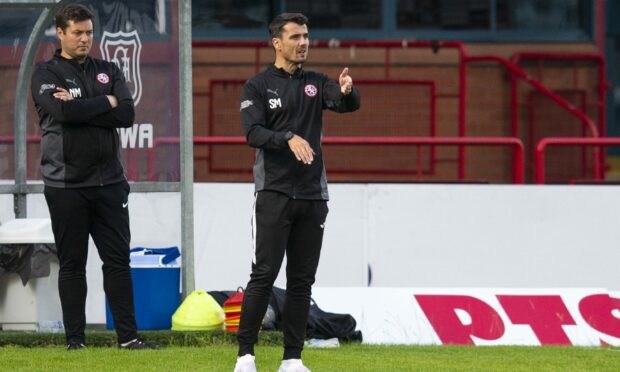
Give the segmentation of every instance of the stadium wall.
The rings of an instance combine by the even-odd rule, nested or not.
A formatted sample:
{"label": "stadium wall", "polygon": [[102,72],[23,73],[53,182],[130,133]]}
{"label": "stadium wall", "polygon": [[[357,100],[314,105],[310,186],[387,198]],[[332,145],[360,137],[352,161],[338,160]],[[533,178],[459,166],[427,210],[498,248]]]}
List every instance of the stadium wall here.
{"label": "stadium wall", "polygon": [[[338,76],[343,66],[348,66],[355,81],[385,81],[381,86],[358,85],[362,93],[362,108],[356,113],[345,115],[325,114],[324,136],[459,136],[459,52],[454,48],[441,48],[435,51],[430,48],[326,48],[312,47],[306,68],[319,70],[333,77]],[[511,78],[505,67],[491,61],[466,64],[466,99],[465,136],[516,136],[524,142],[526,149],[526,183],[533,183],[533,155],[537,141],[544,136],[586,136],[582,122],[522,81],[517,81],[516,126],[512,128]],[[194,136],[243,136],[237,108],[242,82],[260,70],[274,58],[272,48],[239,47],[235,48],[208,47],[198,41],[193,48],[193,82]],[[381,146],[324,146],[331,181],[346,182],[397,182],[417,180],[440,182],[457,179],[458,165],[458,148],[451,146],[436,146],[434,160],[430,160],[427,147],[418,155],[415,147]],[[556,92],[596,121],[599,104],[597,96],[598,79],[596,63],[569,59],[552,60],[523,60],[518,65],[532,77]],[[246,146],[215,146],[197,143],[194,147],[195,180],[199,182],[251,181],[250,166],[255,153]],[[512,182],[512,149],[508,147],[467,147],[466,180],[503,184]],[[468,57],[495,56],[510,59],[522,52],[534,53],[595,54],[598,49],[591,43],[464,43]],[[578,147],[549,150],[548,183],[561,183],[582,179],[588,172],[582,164],[582,149]],[[437,95],[430,94],[426,87],[400,85],[397,80],[416,80],[433,81]],[[436,114],[432,130],[427,102],[433,98]],[[419,158],[423,175],[417,175]]]}
{"label": "stadium wall", "polygon": [[[619,291],[617,264],[620,260],[618,218],[620,195],[614,186],[561,186],[353,184],[332,184],[323,252],[315,286],[323,287],[514,288],[599,288]],[[211,290],[231,290],[246,284],[249,275],[252,250],[250,217],[252,212],[253,186],[247,183],[205,183],[194,185],[196,288]],[[133,193],[130,198],[132,246],[165,247],[180,244],[180,195],[169,193]],[[91,242],[88,267],[89,295],[87,302],[87,323],[105,323],[105,317],[102,285],[101,262]],[[33,218],[49,216],[42,194],[29,195],[28,216]],[[11,195],[0,195],[0,223],[13,218]],[[286,282],[281,274],[275,285],[283,287]]]}
{"label": "stadium wall", "polygon": [[[325,114],[325,136],[459,136],[459,55],[454,49],[398,48],[389,49],[378,48],[313,48],[307,69],[317,69],[336,78],[344,66],[349,66],[355,81],[425,80],[436,83],[436,121],[432,130],[429,103],[432,97],[428,87],[388,83],[377,85],[362,84],[362,110],[350,115]],[[194,136],[243,136],[238,109],[241,84],[225,84],[220,79],[243,81],[257,72],[256,59],[258,53],[259,71],[274,58],[272,48],[211,48],[195,46],[193,50],[193,98]],[[419,156],[416,147],[372,146],[339,146],[324,147],[331,180],[341,182],[396,182],[421,180],[437,182],[458,180],[458,148],[454,146],[437,146],[433,162],[429,158],[429,146],[424,146]],[[493,62],[467,64],[466,117],[466,136],[513,136],[511,126],[510,77],[503,67]],[[126,141],[122,146],[137,147],[123,150],[128,175],[132,181],[176,181],[177,148],[169,144],[157,144],[162,140],[178,137],[175,126],[162,120],[171,114],[161,103],[163,95],[145,95],[137,108],[138,124],[150,125],[152,140],[144,146],[155,146],[153,153],[157,160],[152,169],[147,165],[151,149],[141,147],[146,141]],[[533,148],[541,136],[582,136],[583,123],[521,82],[518,86],[518,133],[513,135],[522,140],[526,148],[526,181],[533,183]],[[519,64],[526,72],[588,114],[594,121],[597,117],[597,65],[588,61],[547,61],[529,60]],[[199,182],[250,182],[254,151],[246,145],[216,145],[194,144],[195,180]],[[508,147],[486,147],[466,147],[466,174],[469,182],[512,183],[512,149]],[[468,56],[492,55],[510,59],[520,52],[541,53],[597,53],[593,43],[465,43]],[[548,149],[547,182],[556,183],[585,179],[589,169],[582,169],[583,151],[577,146]],[[0,124],[0,152],[0,179],[14,179],[13,114],[14,92],[9,89],[0,93]],[[149,54],[140,62],[146,92],[165,92],[166,80],[158,79],[167,60]],[[0,76],[10,84],[16,80],[18,66],[11,45],[0,46]],[[27,147],[27,176],[29,180],[39,180],[40,145],[34,139]],[[40,135],[37,115],[29,98],[27,135],[35,137]],[[37,63],[50,57],[55,44],[42,44],[38,52]],[[145,50],[160,51],[161,44],[145,41]]]}

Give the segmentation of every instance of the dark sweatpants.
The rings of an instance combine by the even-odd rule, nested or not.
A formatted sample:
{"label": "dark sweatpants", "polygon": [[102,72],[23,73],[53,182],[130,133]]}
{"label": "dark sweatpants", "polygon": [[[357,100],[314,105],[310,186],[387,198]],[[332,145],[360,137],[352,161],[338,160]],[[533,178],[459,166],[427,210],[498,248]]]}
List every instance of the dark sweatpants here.
{"label": "dark sweatpants", "polygon": [[77,188],[57,188],[46,186],[44,192],[50,213],[60,266],[58,283],[67,343],[74,342],[84,343],[85,339],[84,331],[86,322],[85,309],[87,286],[85,271],[87,259],[89,234],[93,238],[103,265],[104,290],[108,299],[113,316],[119,343],[124,343],[137,337],[131,276],[129,262],[129,251],[130,235],[128,205],[129,185],[124,181],[119,183],[99,187]]}
{"label": "dark sweatpants", "polygon": [[284,359],[300,359],[303,347],[311,295],[311,287],[314,282],[320,255],[325,221],[328,211],[327,202],[322,200],[307,200],[291,199],[282,193],[267,191],[257,192],[254,209],[253,226],[255,256],[252,265],[252,272],[244,296],[238,335],[239,349],[238,355],[254,354],[254,348],[263,317],[266,311],[274,282],[279,272],[285,252],[287,257],[286,274],[287,278],[286,295],[282,317],[282,329],[284,336]]}

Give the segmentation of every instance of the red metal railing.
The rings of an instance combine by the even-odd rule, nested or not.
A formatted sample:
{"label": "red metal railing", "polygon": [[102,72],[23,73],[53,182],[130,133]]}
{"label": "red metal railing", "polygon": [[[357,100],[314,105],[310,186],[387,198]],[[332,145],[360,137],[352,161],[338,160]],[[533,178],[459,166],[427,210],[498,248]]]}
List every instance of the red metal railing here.
{"label": "red metal railing", "polygon": [[[605,115],[604,98],[599,104],[598,111],[599,127],[582,111],[576,108],[560,96],[530,76],[516,64],[521,60],[535,58],[571,58],[596,60],[599,64],[599,97],[604,97],[605,90],[604,59],[598,54],[565,54],[519,53],[514,56],[512,63],[503,58],[494,56],[467,56],[464,46],[461,42],[440,42],[397,40],[375,41],[319,41],[311,43],[313,47],[328,48],[385,48],[384,75],[386,80],[390,80],[392,75],[392,51],[396,49],[419,48],[430,48],[434,50],[445,48],[455,48],[458,52],[459,57],[458,68],[459,74],[458,94],[445,93],[437,94],[438,98],[449,97],[458,98],[458,138],[460,142],[452,144],[458,146],[458,180],[465,180],[465,145],[477,146],[482,144],[466,143],[477,138],[467,137],[466,119],[466,64],[487,61],[497,62],[508,70],[512,79],[522,79],[580,120],[593,138],[589,140],[596,140],[600,133],[605,133]],[[259,71],[261,67],[260,50],[272,46],[266,41],[198,41],[193,43],[193,47],[244,48],[255,48],[255,70]],[[574,143],[578,145],[593,145],[593,179],[601,179],[604,155],[600,154],[598,147],[608,145],[605,141],[612,141],[608,144],[615,144],[615,139],[606,139],[601,142],[583,143]],[[512,137],[506,137],[505,140],[517,140],[518,128],[518,115],[517,108],[518,98],[516,88],[512,88],[513,92],[511,115],[513,126]],[[154,161],[154,149],[148,149],[149,178],[153,177]],[[154,138],[154,146],[165,143],[175,143],[179,139]],[[450,141],[456,138],[432,137],[435,142],[424,144],[429,146],[438,145],[444,140]],[[218,138],[223,140],[236,137],[195,137],[194,144],[205,143],[204,138]],[[425,137],[399,137],[403,141],[423,141]],[[13,136],[0,136],[0,143],[13,143]],[[27,136],[28,144],[40,141],[39,136]],[[539,165],[539,156],[537,151],[536,168],[536,179],[538,179]],[[524,168],[514,164],[513,178],[518,178],[516,168]],[[334,143],[330,138],[326,136],[324,144]],[[538,146],[545,145],[557,143],[543,141]],[[367,137],[351,137],[357,140],[369,138]],[[423,145],[410,142],[406,145]],[[245,143],[241,136],[239,143]],[[542,175],[544,180],[544,160]],[[385,138],[378,138],[382,142]],[[519,156],[515,156],[515,163]]]}
{"label": "red metal railing", "polygon": [[[15,139],[14,136],[10,136],[4,135],[0,137],[0,144],[10,144],[14,143]],[[41,139],[41,135],[27,135],[26,138],[26,142],[29,143],[39,143]]]}
{"label": "red metal railing", "polygon": [[[518,184],[524,184],[524,165],[525,163],[523,143],[518,138],[508,137],[346,137],[324,137],[322,143],[325,145],[382,145],[417,146],[419,155],[421,145],[427,145],[484,146],[509,146],[513,147],[514,154],[513,159],[513,183]],[[223,145],[237,145],[246,143],[246,138],[242,136],[205,136],[201,137],[194,137],[194,144]],[[148,173],[150,181],[156,178],[154,168],[155,158],[154,149],[161,144],[177,144],[181,142],[178,137],[170,137],[168,138],[158,138],[154,139],[154,147],[148,150]],[[418,177],[421,177],[421,164],[418,163]],[[418,161],[421,157],[418,155]]]}
{"label": "red metal railing", "polygon": [[[316,41],[311,43],[311,47],[326,48],[385,48],[384,65],[384,73],[386,80],[391,78],[391,52],[395,49],[418,48],[431,48],[435,51],[444,48],[455,48],[459,54],[459,81],[458,92],[455,96],[459,98],[458,121],[458,137],[465,137],[467,133],[466,122],[466,86],[467,82],[466,69],[466,64],[487,61],[497,62],[508,70],[513,81],[511,104],[512,137],[518,137],[518,99],[516,87],[516,79],[520,78],[542,93],[568,112],[582,121],[592,137],[599,137],[599,128],[588,116],[553,91],[547,88],[538,81],[530,76],[515,63],[522,59],[545,55],[550,57],[550,54],[521,53],[516,55],[513,63],[499,56],[468,56],[463,43],[454,41],[444,42],[397,40],[343,41],[338,40]],[[272,47],[268,41],[194,41],[193,48],[255,48],[255,72],[261,71],[260,49]],[[465,180],[465,149],[459,145],[458,158],[458,180]],[[601,156],[596,146],[593,150],[593,168],[594,178],[600,178],[602,173],[601,162]],[[582,55],[586,57],[599,58],[603,62],[602,57],[595,55]],[[599,81],[605,82],[604,71],[599,76]],[[599,108],[599,120],[605,117],[601,115],[601,108]],[[442,94],[441,97],[453,96]],[[599,95],[601,87],[605,84],[599,85]]]}
{"label": "red metal railing", "polygon": [[[532,170],[535,170],[536,147],[535,144],[547,135],[536,136],[536,131],[541,129],[540,126],[543,126],[542,130],[544,133],[544,124],[538,124],[538,129],[535,123],[535,113],[537,108],[541,108],[534,103],[536,99],[535,91],[531,91],[527,96],[527,102],[526,106],[528,110],[528,135],[529,153],[531,156],[527,161],[526,170],[531,163]],[[559,94],[573,96],[578,103],[577,108],[585,112],[587,104],[587,96],[585,91],[577,89],[573,90],[561,89],[563,90],[555,90]],[[580,156],[580,160],[582,167],[582,173],[581,177],[586,177],[587,159],[586,148],[583,146]],[[575,137],[584,137],[587,135],[585,126],[581,128],[581,133],[577,134],[573,133]],[[553,134],[553,135],[565,137],[569,137],[572,135],[570,134],[559,132]],[[569,159],[563,158],[564,162]]]}
{"label": "red metal railing", "polygon": [[[520,62],[526,60],[557,60],[584,61],[594,61],[597,65],[597,100],[595,105],[597,109],[598,134],[606,136],[606,100],[605,95],[608,83],[606,80],[605,69],[606,69],[605,60],[602,55],[595,53],[544,53],[520,52],[514,54],[510,61],[515,65],[519,65]],[[516,82],[516,78],[511,79],[511,86],[513,106],[518,107],[518,101]],[[600,150],[598,163],[603,167],[605,163],[606,153]],[[516,128],[518,110],[513,110],[513,127]],[[574,88],[577,88],[577,73],[575,68],[573,74]],[[541,80],[543,67],[539,65],[539,79]],[[599,178],[603,169],[594,170]],[[585,114],[585,104],[580,111]]]}
{"label": "red metal railing", "polygon": [[[616,146],[620,145],[620,138],[617,137],[613,138],[594,138],[588,137],[584,138],[574,137],[547,137],[549,138],[544,138],[538,143],[536,151],[536,184],[545,184],[545,149],[549,146],[567,146],[571,145],[584,146],[593,146],[597,148],[601,146]],[[600,180],[603,178],[599,177],[598,178],[594,178],[594,180]]]}
{"label": "red metal railing", "polygon": [[[435,137],[437,130],[437,113],[436,111],[437,89],[435,81],[405,79],[399,80],[389,80],[385,79],[379,80],[374,80],[356,79],[355,84],[360,87],[367,86],[387,85],[408,86],[419,86],[428,87],[429,102],[428,103],[428,131],[421,136]],[[210,81],[209,85],[208,104],[208,121],[207,130],[208,136],[219,136],[214,132],[215,124],[215,109],[222,108],[215,104],[216,94],[219,90],[214,89],[215,86],[240,86],[244,84],[245,80],[233,79],[215,79]],[[211,147],[208,149],[207,166],[210,173],[223,172],[234,170],[229,168],[223,169],[219,169],[213,166],[213,154]],[[436,150],[434,146],[430,146],[429,155],[430,168],[429,172],[433,173],[435,169]],[[371,169],[361,171],[368,174],[380,173],[382,172]],[[330,168],[333,174],[337,171],[341,173],[347,173],[347,170],[337,170]],[[236,106],[238,97],[235,97],[234,103]],[[223,110],[229,110],[229,107],[224,107]],[[407,124],[411,124],[411,119],[409,119]],[[368,97],[363,98],[368,102]]]}
{"label": "red metal railing", "polygon": [[[499,63],[507,69],[512,75],[522,79],[536,89],[573,115],[580,119],[593,137],[599,137],[599,132],[595,123],[584,113],[565,100],[565,99],[530,76],[521,68],[502,57],[496,56],[474,56],[465,58],[467,62],[487,62],[491,61]],[[598,147],[593,147],[593,175],[594,179],[600,179],[602,172],[600,165],[600,157]],[[512,88],[512,104],[513,136],[518,133],[517,122],[516,89]]]}
{"label": "red metal railing", "polygon": [[[458,66],[458,93],[454,94],[443,93],[437,98],[458,98],[459,102],[458,109],[458,137],[466,137],[466,68],[465,63],[466,55],[463,43],[455,41],[419,41],[402,39],[404,40],[319,40],[311,42],[311,48],[381,48],[385,49],[384,60],[384,79],[391,79],[392,62],[392,50],[396,49],[423,48],[429,48],[435,51],[447,48],[457,50],[459,59]],[[194,48],[254,48],[254,67],[257,74],[262,68],[259,50],[273,47],[269,41],[246,41],[224,40],[202,40],[191,43]],[[465,180],[465,149],[459,146],[458,155],[458,180]]]}
{"label": "red metal railing", "polygon": [[528,75],[524,70],[502,57],[496,56],[472,56],[467,58],[467,62],[476,62],[493,61],[498,63],[505,67],[509,72],[517,77],[522,79],[558,104],[572,114],[582,120],[593,137],[599,137],[599,132],[595,123],[584,113],[576,108],[556,93]]}
{"label": "red metal railing", "polygon": [[605,59],[600,54],[586,53],[542,53],[521,52],[515,53],[511,60],[514,65],[518,65],[521,61],[530,59],[545,60],[563,60],[580,61],[584,60],[589,61],[595,61],[597,64],[597,90],[598,98],[597,102],[598,112],[598,127],[599,133],[604,135],[606,132],[606,106],[605,95],[607,84],[605,73]]}

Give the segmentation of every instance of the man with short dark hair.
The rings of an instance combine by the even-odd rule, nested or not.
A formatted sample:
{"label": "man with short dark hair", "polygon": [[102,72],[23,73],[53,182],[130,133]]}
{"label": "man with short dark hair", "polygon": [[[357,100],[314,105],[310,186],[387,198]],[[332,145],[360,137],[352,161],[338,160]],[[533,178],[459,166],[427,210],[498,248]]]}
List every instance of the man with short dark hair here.
{"label": "man with short dark hair", "polygon": [[287,258],[287,285],[281,325],[284,336],[284,353],[279,372],[305,372],[310,371],[301,361],[312,288],[318,266],[326,217],[328,212],[327,202],[329,198],[321,148],[322,128],[322,113],[325,108],[338,112],[352,112],[360,107],[360,97],[346,68],[341,72],[338,83],[323,74],[301,69],[307,58],[309,46],[307,18],[300,13],[285,13],[276,17],[269,26],[271,40],[275,53],[275,63],[245,83],[241,97],[240,112],[248,144],[256,149],[256,161],[254,166],[255,196],[253,223],[254,253],[251,276],[244,295],[238,335],[239,349],[235,372],[255,372],[254,346],[268,303],[274,282],[278,274],[285,254]]}
{"label": "man with short dark hair", "polygon": [[157,348],[138,336],[134,312],[134,302],[129,260],[130,232],[128,206],[129,185],[125,177],[120,158],[118,134],[116,128],[133,126],[134,117],[133,99],[122,74],[115,64],[89,57],[93,39],[93,17],[89,9],[81,5],[68,5],[56,15],[56,33],[61,45],[51,60],[38,66],[31,80],[32,96],[39,116],[42,134],[41,145],[41,170],[45,185],[44,194],[48,205],[60,266],[58,283],[68,350],[85,348],[85,306],[87,291],[85,271],[87,259],[89,234],[93,239],[103,262],[104,289],[113,315],[120,348],[137,349]]}

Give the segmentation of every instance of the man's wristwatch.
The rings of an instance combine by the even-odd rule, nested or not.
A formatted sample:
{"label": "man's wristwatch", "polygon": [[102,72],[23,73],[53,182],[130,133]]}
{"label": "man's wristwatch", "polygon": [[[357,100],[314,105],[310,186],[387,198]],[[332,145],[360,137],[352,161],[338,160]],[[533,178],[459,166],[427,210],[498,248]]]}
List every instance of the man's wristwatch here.
{"label": "man's wristwatch", "polygon": [[294,133],[290,132],[292,131],[287,131],[284,136],[284,137],[287,142],[294,137]]}

